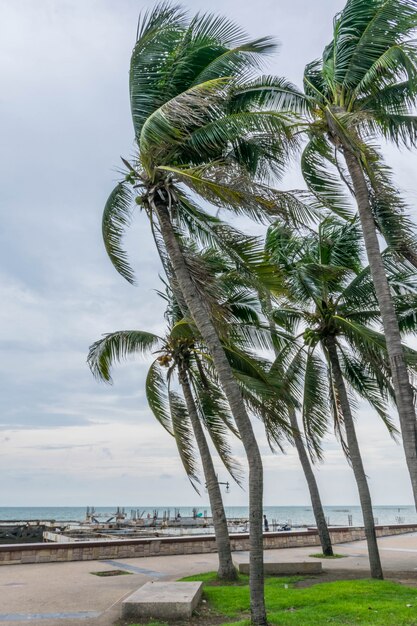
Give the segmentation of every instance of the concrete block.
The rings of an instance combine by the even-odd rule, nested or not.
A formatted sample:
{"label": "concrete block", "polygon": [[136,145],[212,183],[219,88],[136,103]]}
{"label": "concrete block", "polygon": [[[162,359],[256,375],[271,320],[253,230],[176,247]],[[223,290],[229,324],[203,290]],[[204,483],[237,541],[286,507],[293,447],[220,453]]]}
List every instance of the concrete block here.
{"label": "concrete block", "polygon": [[[294,575],[317,574],[322,573],[322,564],[320,560],[316,562],[264,562],[264,573],[270,575]],[[249,574],[249,562],[244,562],[240,563],[234,563],[240,573]]]}
{"label": "concrete block", "polygon": [[201,598],[202,592],[202,582],[148,582],[122,602],[122,618],[152,618],[168,620],[173,620],[190,618],[194,610],[197,606]]}

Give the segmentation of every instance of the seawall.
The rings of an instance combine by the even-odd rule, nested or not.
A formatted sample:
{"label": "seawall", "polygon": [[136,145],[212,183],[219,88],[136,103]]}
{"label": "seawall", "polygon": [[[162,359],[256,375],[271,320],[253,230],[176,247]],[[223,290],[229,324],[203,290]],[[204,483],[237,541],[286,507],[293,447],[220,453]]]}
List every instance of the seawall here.
{"label": "seawall", "polygon": [[[155,556],[192,554],[216,552],[216,544],[214,535],[199,535],[201,536],[152,538],[97,541],[87,541],[60,543],[4,544],[0,546],[0,566],[14,564],[114,559]],[[309,529],[305,531],[293,532],[270,532],[264,534],[264,548],[269,549],[314,546],[320,546],[318,535],[316,529]],[[360,540],[365,538],[364,527],[339,527],[330,529],[331,540],[335,544]],[[377,537],[417,532],[417,524],[376,526]],[[249,535],[245,533],[237,533],[230,536],[233,551],[249,550]]]}

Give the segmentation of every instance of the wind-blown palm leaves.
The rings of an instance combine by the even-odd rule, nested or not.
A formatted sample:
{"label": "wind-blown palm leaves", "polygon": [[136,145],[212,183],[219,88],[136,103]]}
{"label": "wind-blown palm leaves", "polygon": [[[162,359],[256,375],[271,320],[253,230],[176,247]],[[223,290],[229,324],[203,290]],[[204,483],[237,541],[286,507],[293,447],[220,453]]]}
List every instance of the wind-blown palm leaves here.
{"label": "wind-blown palm leaves", "polygon": [[235,480],[240,481],[240,469],[232,457],[227,439],[227,433],[234,430],[233,421],[224,398],[217,384],[213,381],[211,368],[207,366],[206,359],[196,341],[192,326],[184,320],[180,320],[172,326],[167,336],[163,337],[143,331],[135,330],[125,330],[107,334],[90,347],[88,362],[93,373],[100,380],[111,383],[111,368],[118,362],[124,360],[131,355],[158,354],[149,368],[146,380],[146,395],[148,403],[155,417],[168,433],[174,436],[183,466],[194,488],[198,491],[198,466],[189,416],[177,389],[178,385],[177,375],[179,368],[185,367],[192,383],[201,420],[206,427],[224,464]]}
{"label": "wind-blown palm leaves", "polygon": [[388,284],[376,231],[378,228],[391,249],[417,267],[415,228],[408,216],[405,204],[392,182],[391,172],[384,162],[376,144],[381,138],[397,145],[417,146],[417,118],[415,111],[417,92],[417,47],[414,32],[417,25],[417,0],[348,0],[344,8],[334,19],[333,39],[325,49],[321,58],[307,64],[304,75],[304,92],[277,80],[264,80],[263,90],[258,88],[258,98],[280,112],[297,114],[308,141],[302,156],[301,165],[308,187],[325,206],[346,218],[351,212],[348,189],[353,194],[358,208],[367,255],[384,326],[406,457],[416,503],[417,499],[417,444],[416,417],[393,299]]}
{"label": "wind-blown palm leaves", "polygon": [[[294,335],[295,340],[280,352],[270,374],[281,376],[282,382],[287,380],[301,411],[307,442],[312,456],[321,456],[320,441],[327,429],[329,413],[333,415],[335,429],[350,460],[358,486],[364,518],[370,555],[372,575],[377,578],[382,576],[373,523],[371,502],[356,437],[352,414],[356,396],[368,402],[383,420],[391,434],[396,434],[388,412],[388,402],[394,395],[385,337],[376,326],[380,324],[380,312],[369,269],[361,266],[362,249],[358,222],[345,223],[329,217],[320,223],[318,233],[311,233],[304,237],[295,235],[279,225],[270,229],[267,239],[267,249],[271,257],[285,273],[288,298],[282,301],[273,313],[275,323]],[[414,271],[405,263],[396,263],[386,254],[385,263],[397,307],[409,311],[410,301],[416,302],[417,282]],[[405,347],[409,363],[415,369],[417,362],[417,352]],[[408,330],[406,321],[403,327]]]}
{"label": "wind-blown palm leaves", "polygon": [[[287,296],[272,313],[275,323],[293,335],[295,342],[286,344],[272,369],[277,373],[281,367],[287,368],[286,381],[298,400],[312,458],[321,457],[320,440],[327,430],[328,409],[327,398],[329,390],[326,369],[318,353],[327,334],[333,334],[338,342],[346,379],[353,390],[370,403],[384,421],[391,432],[395,430],[388,415],[387,402],[394,397],[384,335],[374,326],[380,323],[380,313],[368,266],[363,268],[360,261],[362,250],[358,222],[343,224],[329,217],[320,223],[319,232],[299,237],[278,224],[268,231],[266,247],[271,257],[281,268],[286,277]],[[411,267],[396,263],[386,254],[385,262],[396,297],[396,304],[399,310],[405,310],[402,325],[406,331],[411,302],[416,302],[417,281]],[[411,348],[405,348],[411,366],[417,366],[417,354]],[[343,418],[334,423],[343,440]]]}
{"label": "wind-blown palm leaves", "polygon": [[217,207],[248,214],[255,219],[270,219],[271,215],[281,214],[297,223],[309,218],[309,210],[297,195],[272,189],[262,183],[262,177],[268,177],[272,170],[281,172],[295,141],[286,115],[259,109],[249,92],[245,102],[239,100],[246,91],[246,84],[261,64],[263,55],[274,50],[275,44],[269,37],[249,42],[245,34],[232,23],[213,15],[203,15],[189,20],[179,8],[163,4],[143,16],[131,61],[130,88],[132,114],[138,151],[130,163],[123,159],[127,171],[126,180],[118,184],[108,199],[103,217],[103,234],[108,253],[117,270],[131,282],[133,278],[121,245],[121,239],[133,210],[135,201],[152,215],[152,204],[154,197],[168,194],[173,218],[192,228],[216,231],[216,221],[194,202],[196,193]]}
{"label": "wind-blown palm leaves", "polygon": [[[175,433],[175,420],[171,409],[176,410],[179,405],[176,390],[180,370],[185,369],[190,380],[201,421],[205,425],[224,464],[236,481],[240,483],[240,471],[230,457],[230,451],[224,439],[226,432],[224,427],[236,435],[237,431],[225,398],[220,389],[211,358],[194,324],[178,304],[171,286],[165,283],[165,290],[157,293],[167,302],[165,317],[168,323],[169,332],[164,338],[144,331],[126,330],[108,334],[91,346],[88,359],[91,370],[98,379],[111,383],[111,370],[113,365],[131,355],[158,354],[149,369],[146,381],[146,392],[148,403],[156,418],[167,431],[176,438],[183,464],[194,487],[197,488],[196,464],[188,431],[184,431],[185,441],[181,441],[181,432]],[[268,376],[270,362],[256,355],[255,350],[270,350],[274,343],[278,346],[286,344],[292,339],[291,335],[280,329],[274,333],[260,318],[261,307],[251,286],[251,280],[259,288],[258,278],[237,272],[234,266],[212,248],[198,250],[196,246],[183,241],[184,250],[188,263],[199,264],[198,270],[206,281],[205,292],[213,315],[221,328],[225,352],[238,382],[249,411],[266,424],[271,447],[281,444],[283,437],[291,434],[284,403],[290,398]],[[282,396],[279,404],[275,403],[277,394]]]}

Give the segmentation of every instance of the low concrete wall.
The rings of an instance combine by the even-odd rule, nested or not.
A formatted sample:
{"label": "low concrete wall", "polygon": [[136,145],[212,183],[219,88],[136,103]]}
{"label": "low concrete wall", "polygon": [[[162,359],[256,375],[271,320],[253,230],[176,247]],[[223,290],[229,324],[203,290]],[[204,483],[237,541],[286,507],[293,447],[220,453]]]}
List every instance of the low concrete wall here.
{"label": "low concrete wall", "polygon": [[[74,543],[41,543],[0,545],[0,565],[32,563],[78,561],[108,559],[121,559],[139,557],[190,554],[216,552],[215,536],[211,535],[185,537],[167,537],[155,538],[96,541],[92,542],[85,541]],[[316,529],[309,529],[305,531],[293,532],[270,532],[264,534],[264,549],[315,546],[320,546],[319,539]],[[332,543],[340,543],[360,540],[365,538],[363,527],[330,528]],[[417,524],[404,525],[376,526],[377,537],[417,532]],[[249,535],[245,533],[237,533],[230,536],[233,551],[249,549]]]}

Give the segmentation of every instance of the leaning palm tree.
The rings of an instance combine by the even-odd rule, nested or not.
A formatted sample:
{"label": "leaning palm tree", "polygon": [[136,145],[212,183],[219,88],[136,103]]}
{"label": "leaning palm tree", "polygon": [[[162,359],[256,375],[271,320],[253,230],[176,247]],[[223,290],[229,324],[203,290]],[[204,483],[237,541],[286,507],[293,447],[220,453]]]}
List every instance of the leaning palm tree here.
{"label": "leaning palm tree", "polygon": [[[383,578],[376,538],[370,493],[356,434],[350,395],[355,394],[370,403],[384,421],[391,433],[396,433],[387,411],[387,403],[393,393],[385,336],[374,328],[380,321],[379,307],[370,273],[370,268],[361,266],[360,233],[357,222],[341,224],[333,218],[327,218],[320,224],[318,233],[305,236],[295,236],[279,226],[270,231],[267,243],[271,256],[286,274],[288,297],[273,312],[274,322],[297,335],[296,341],[282,350],[272,369],[273,374],[286,377],[300,400],[307,439],[315,454],[320,453],[320,436],[325,432],[329,411],[333,414],[335,427],[353,469],[363,514],[372,577]],[[417,284],[414,273],[407,265],[396,263],[386,254],[385,268],[391,280],[396,304],[400,310],[404,310],[404,327],[408,330],[410,323],[409,315],[416,301]],[[408,348],[403,348],[414,367],[417,362],[417,353]]]}
{"label": "leaning palm tree", "polygon": [[264,78],[254,82],[259,102],[273,104],[280,111],[291,111],[303,117],[301,124],[309,140],[302,156],[302,170],[308,186],[327,207],[346,217],[350,214],[350,203],[345,196],[341,179],[346,183],[357,203],[368,260],[382,316],[406,458],[416,505],[417,501],[417,444],[416,417],[411,386],[408,375],[392,293],[389,288],[377,234],[378,229],[390,247],[417,267],[416,236],[411,221],[405,212],[405,205],[391,181],[390,171],[384,163],[376,144],[382,138],[398,145],[417,145],[417,118],[415,111],[417,96],[417,48],[414,32],[417,26],[417,0],[349,0],[334,21],[333,39],[324,50],[322,57],[305,66],[304,93],[282,79]]}
{"label": "leaning palm tree", "polygon": [[[205,482],[211,506],[219,560],[218,577],[224,580],[236,580],[237,574],[233,564],[226,517],[219,484],[208,443],[204,433],[205,428],[226,468],[236,481],[240,482],[240,468],[231,455],[227,437],[229,431],[236,433],[225,399],[213,377],[210,357],[197,338],[192,324],[183,319],[175,321],[171,318],[168,332],[164,337],[138,330],[125,330],[107,334],[90,346],[88,362],[93,373],[98,379],[110,383],[112,366],[130,355],[145,355],[150,353],[157,355],[150,367],[146,379],[146,394],[149,406],[157,420],[175,439],[181,461],[193,487],[198,491],[199,478],[193,440],[197,445],[203,469]],[[183,397],[175,390],[175,385],[179,385]]]}
{"label": "leaning palm tree", "polygon": [[267,38],[251,41],[231,22],[212,15],[201,15],[189,20],[180,8],[162,4],[141,19],[130,65],[130,96],[137,151],[132,160],[124,162],[128,170],[125,181],[118,184],[108,199],[103,216],[103,233],[107,251],[117,270],[130,282],[134,277],[120,241],[136,203],[146,212],[154,232],[161,239],[180,293],[201,336],[211,355],[217,375],[228,401],[245,449],[249,467],[250,551],[250,584],[252,623],[257,626],[267,624],[263,593],[262,502],[263,484],[262,459],[240,391],[223,348],[219,332],[205,303],[204,291],[196,280],[183,252],[179,235],[184,229],[196,237],[196,230],[210,236],[217,235],[220,245],[228,246],[207,212],[195,203],[198,196],[215,206],[261,219],[281,213],[294,220],[305,218],[305,206],[294,195],[275,191],[262,183],[271,170],[279,174],[284,167],[291,144],[286,116],[271,112],[260,111],[249,103],[240,103],[237,95],[245,92],[245,83],[257,69],[262,55],[273,50],[274,44]]}
{"label": "leaning palm tree", "polygon": [[312,466],[303,438],[298,421],[296,409],[289,407],[289,414],[290,422],[293,432],[293,441],[306,481],[308,488],[313,511],[323,555],[328,556],[333,556],[333,549],[329,530],[325,515],[317,482]]}

